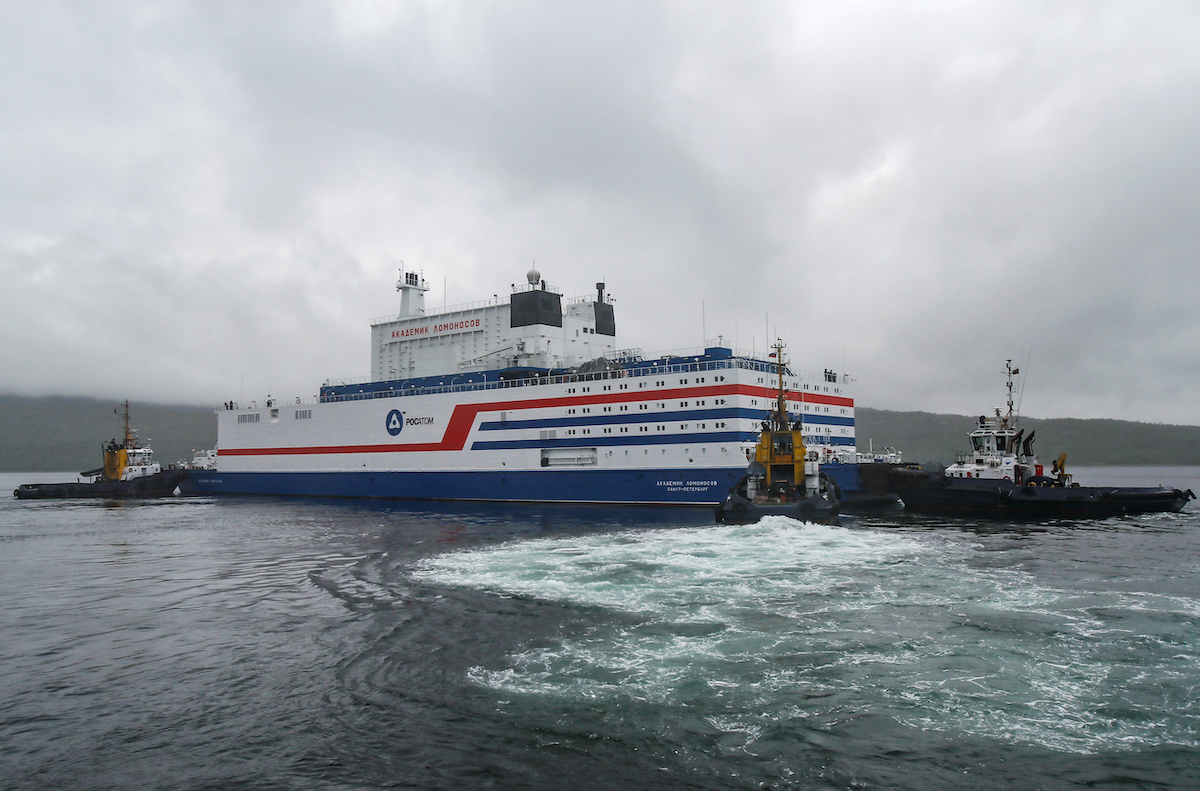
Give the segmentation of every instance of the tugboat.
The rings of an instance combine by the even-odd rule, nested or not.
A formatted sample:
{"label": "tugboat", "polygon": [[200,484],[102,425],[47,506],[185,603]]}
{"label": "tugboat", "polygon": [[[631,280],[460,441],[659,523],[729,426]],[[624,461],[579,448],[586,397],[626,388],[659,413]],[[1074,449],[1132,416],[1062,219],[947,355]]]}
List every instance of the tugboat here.
{"label": "tugboat", "polygon": [[1049,476],[1033,451],[1035,431],[1024,437],[1024,430],[1017,427],[1018,418],[1013,404],[1013,377],[1019,374],[1009,359],[1006,365],[1008,397],[1006,414],[996,408],[994,416],[980,416],[975,429],[969,433],[972,448],[941,473],[899,469],[892,470],[892,488],[899,494],[907,510],[925,513],[1024,518],[1105,518],[1121,515],[1181,510],[1195,496],[1192,491],[1166,487],[1080,486],[1067,471],[1065,452],[1052,462]]}
{"label": "tugboat", "polygon": [[716,522],[743,524],[756,522],[766,515],[782,515],[805,521],[829,522],[837,519],[839,507],[834,485],[820,476],[818,461],[807,459],[800,421],[792,422],[788,415],[783,379],[785,364],[783,343],[777,341],[773,348],[778,377],[777,406],[763,422],[762,429],[754,449],[754,457],[744,475],[715,510]]}
{"label": "tugboat", "polygon": [[123,417],[123,441],[111,440],[103,445],[103,467],[79,473],[90,480],[74,482],[22,484],[14,492],[15,497],[22,499],[104,498],[156,497],[172,494],[185,477],[187,472],[171,464],[165,470],[153,458],[153,451],[139,443],[136,430],[130,427],[129,401],[125,401],[116,412]]}

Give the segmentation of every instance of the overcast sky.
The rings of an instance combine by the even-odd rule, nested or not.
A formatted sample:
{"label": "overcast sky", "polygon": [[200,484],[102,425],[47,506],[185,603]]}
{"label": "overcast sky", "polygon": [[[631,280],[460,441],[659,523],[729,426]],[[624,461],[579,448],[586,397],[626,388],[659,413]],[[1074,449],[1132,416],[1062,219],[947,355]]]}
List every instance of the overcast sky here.
{"label": "overcast sky", "polygon": [[369,319],[397,312],[396,271],[400,261],[426,275],[432,307],[503,295],[535,263],[547,281],[569,295],[590,293],[601,279],[615,298],[619,345],[655,354],[717,339],[761,352],[770,335],[782,336],[799,368],[836,368],[857,377],[860,407],[978,414],[1002,404],[1006,358],[1026,373],[1023,414],[1200,424],[1200,6],[1193,2],[670,2],[213,2],[0,2],[0,392],[96,396],[197,404],[314,394],[323,380],[369,374]]}

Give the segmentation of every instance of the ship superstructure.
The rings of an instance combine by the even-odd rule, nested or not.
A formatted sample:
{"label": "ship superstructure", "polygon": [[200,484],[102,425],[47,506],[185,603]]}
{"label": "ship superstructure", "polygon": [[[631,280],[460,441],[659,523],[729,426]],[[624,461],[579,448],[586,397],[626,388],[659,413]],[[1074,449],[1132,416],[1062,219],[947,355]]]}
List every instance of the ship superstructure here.
{"label": "ship superstructure", "polygon": [[[640,349],[617,349],[613,302],[600,282],[593,294],[567,299],[533,271],[505,297],[428,312],[423,300],[428,287],[419,273],[400,271],[400,313],[372,321],[371,376],[361,381],[326,381],[316,401],[243,406],[230,403],[219,412],[217,469],[191,473],[191,490],[209,492],[449,499],[716,504],[743,474],[764,421],[776,406],[775,364],[718,343],[693,352],[646,357]],[[788,412],[799,421],[809,455],[845,488],[855,488],[854,407],[849,378],[828,368],[821,372],[783,369]]]}
{"label": "ship superstructure", "polygon": [[372,321],[372,369],[370,381],[418,380],[429,377],[485,372],[500,369],[565,369],[614,354],[616,333],[613,306],[604,293],[605,285],[598,282],[596,295],[566,300],[533,269],[526,274],[527,286],[512,286],[511,297],[459,306],[428,316],[424,306],[425,282],[419,273],[401,271],[397,287],[401,294],[399,315]]}

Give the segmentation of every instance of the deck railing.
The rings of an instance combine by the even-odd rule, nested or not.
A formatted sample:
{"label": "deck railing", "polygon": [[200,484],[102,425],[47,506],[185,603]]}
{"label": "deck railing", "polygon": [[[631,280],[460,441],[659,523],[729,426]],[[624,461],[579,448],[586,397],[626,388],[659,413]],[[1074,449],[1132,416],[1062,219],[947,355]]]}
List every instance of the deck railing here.
{"label": "deck railing", "polygon": [[[569,383],[599,381],[671,374],[723,370],[737,367],[768,372],[775,371],[772,365],[757,361],[734,358],[721,360],[675,364],[658,364],[650,362],[636,368],[590,373],[578,373],[500,381],[452,383],[433,386],[411,387],[324,396],[320,400],[325,403],[420,395],[527,387]],[[454,375],[451,380],[464,375]]]}
{"label": "deck railing", "polygon": [[[381,390],[321,396],[307,399],[295,398],[294,402],[286,399],[271,399],[269,406],[275,408],[302,406],[315,403],[329,403],[399,397],[541,386],[557,384],[614,380],[683,373],[694,373],[739,368],[774,375],[777,367],[772,363],[744,357],[733,357],[724,359],[675,363],[656,361],[641,361],[636,367],[588,373],[576,373],[498,381],[472,382],[457,382],[470,374],[457,374],[446,376],[447,382],[438,385],[402,386]],[[785,375],[823,384],[821,372],[807,370],[793,371],[785,368]],[[374,383],[377,379],[350,379],[326,380],[324,386],[349,386]],[[237,411],[258,410],[257,402],[251,402],[251,407],[241,406],[229,402],[224,408]],[[839,374],[840,384],[846,384],[853,381],[850,377]]]}

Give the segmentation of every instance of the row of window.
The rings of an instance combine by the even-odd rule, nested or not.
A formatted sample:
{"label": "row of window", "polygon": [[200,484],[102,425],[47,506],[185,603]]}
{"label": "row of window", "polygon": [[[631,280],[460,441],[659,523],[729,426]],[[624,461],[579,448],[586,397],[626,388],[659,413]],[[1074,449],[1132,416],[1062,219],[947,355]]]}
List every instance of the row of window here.
{"label": "row of window", "polygon": [[[615,430],[619,433],[629,433],[631,427],[607,427],[597,431],[604,434],[612,434]],[[567,429],[566,434],[570,436],[581,435],[589,435],[593,432],[589,427],[580,429]],[[727,423],[723,421],[713,422],[713,428],[728,428]],[[654,426],[653,430],[659,432],[670,430],[666,424]],[[695,430],[707,430],[708,422],[695,424]],[[652,430],[651,426],[638,426],[639,433],[646,433]],[[689,430],[691,423],[680,423],[679,430]]]}
{"label": "row of window", "polygon": [[[833,388],[832,390],[828,387],[814,386],[810,388],[809,384],[805,383],[802,384],[796,381],[784,382],[784,387],[792,390],[801,389],[807,391],[840,394],[840,388]],[[763,377],[758,377],[756,381],[760,384],[766,384],[766,379]],[[775,385],[778,380],[772,380],[771,384]]]}
{"label": "row of window", "polygon": [[[600,392],[607,392],[615,390],[630,390],[630,383],[621,383],[616,385],[607,384],[600,387]],[[717,375],[710,377],[695,377],[694,384],[705,384],[708,378],[712,378],[714,382],[721,382],[726,381],[725,375]],[[567,391],[570,394],[579,393],[588,393],[592,390],[591,386],[569,387]],[[693,379],[681,378],[677,384],[682,385],[693,383]],[[667,386],[666,380],[652,382],[655,387],[663,387]],[[651,383],[644,381],[637,383],[639,389],[644,389]]]}
{"label": "row of window", "polygon": [[[568,408],[564,414],[570,415],[591,413],[591,407],[581,407],[577,408]],[[611,413],[615,409],[611,406],[606,406],[601,408],[601,413]],[[714,405],[726,405],[726,399],[712,399]],[[694,405],[699,407],[708,405],[708,400],[697,400]],[[686,408],[691,405],[691,401],[680,401],[678,403],[680,408]],[[646,403],[637,404],[639,411],[644,410],[649,410],[650,406]],[[630,405],[620,405],[617,410],[621,412],[629,411]],[[660,409],[666,409],[666,402],[659,402],[655,404],[655,408]]]}
{"label": "row of window", "polygon": [[[692,453],[690,448],[685,447],[682,450],[683,455],[688,455]],[[660,448],[660,455],[667,455],[667,449],[665,448]],[[605,455],[610,458],[614,455],[614,451],[608,450]],[[727,447],[721,447],[720,449],[721,453],[728,453],[729,451]],[[701,447],[701,454],[707,454],[707,447]],[[649,449],[643,449],[643,456],[649,456]],[[629,457],[631,452],[628,450],[624,450],[624,456]]]}
{"label": "row of window", "polygon": [[[261,413],[255,412],[253,413],[238,414],[237,419],[237,423],[257,423],[261,422]],[[312,409],[295,410],[294,418],[299,420],[312,418]],[[271,414],[272,418],[278,418],[279,409],[272,409]]]}

